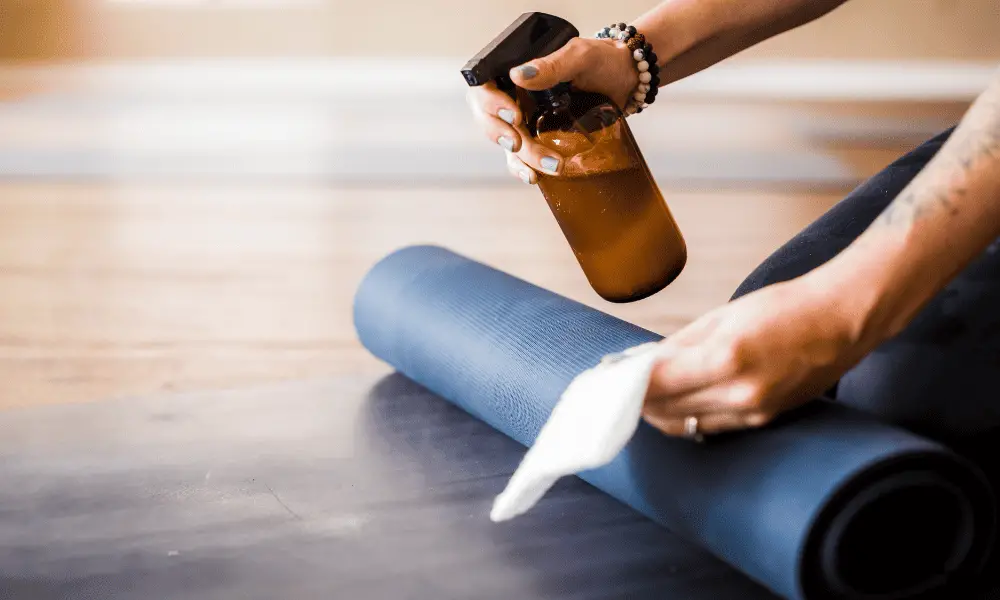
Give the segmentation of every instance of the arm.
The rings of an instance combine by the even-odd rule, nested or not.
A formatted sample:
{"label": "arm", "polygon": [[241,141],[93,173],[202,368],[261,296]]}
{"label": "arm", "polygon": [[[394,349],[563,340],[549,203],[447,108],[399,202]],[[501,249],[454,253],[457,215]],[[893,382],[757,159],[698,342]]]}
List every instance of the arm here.
{"label": "arm", "polygon": [[1000,76],[999,72],[989,87],[977,98],[951,136],[935,156],[863,234],[837,257],[813,273],[816,282],[825,285],[847,286],[858,291],[848,309],[856,315],[858,339],[867,345],[895,336],[914,318],[917,312],[953,278],[1000,236]]}
{"label": "arm", "polygon": [[637,19],[633,24],[644,33],[656,51],[661,70],[661,86],[671,83],[706,68],[765,40],[818,19],[846,2],[841,0],[667,0]]}
{"label": "arm", "polygon": [[[843,4],[847,0],[665,0],[633,22],[654,47],[660,69],[661,86],[703,69],[766,39],[814,20]],[[637,75],[632,54],[623,45],[581,36],[547,56],[511,69],[511,78],[518,87],[531,90],[546,89],[561,81],[573,81],[576,88],[603,93],[623,108],[634,91]],[[523,117],[516,103],[492,84],[470,88],[467,98],[473,115],[486,139],[504,149],[510,173],[530,184],[537,183],[537,172],[559,174],[561,160],[531,140],[522,124]]]}
{"label": "arm", "polygon": [[800,278],[769,285],[709,312],[664,341],[664,356],[652,373],[645,411],[645,419],[668,434],[683,435],[685,418],[695,416],[703,433],[761,426],[783,412],[819,395],[881,343],[899,334],[929,301],[1000,236],[1000,73],[974,103],[948,141],[870,227],[839,255]]}

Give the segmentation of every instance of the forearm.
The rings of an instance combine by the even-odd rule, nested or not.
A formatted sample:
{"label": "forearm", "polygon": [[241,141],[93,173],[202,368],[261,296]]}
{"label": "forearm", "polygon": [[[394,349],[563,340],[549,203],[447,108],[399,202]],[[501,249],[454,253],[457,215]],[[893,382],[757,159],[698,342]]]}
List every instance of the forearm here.
{"label": "forearm", "polygon": [[633,22],[655,49],[661,69],[661,85],[668,84],[708,67],[760,42],[814,20],[843,4],[847,0],[666,0]]}
{"label": "forearm", "polygon": [[846,309],[857,317],[858,335],[874,344],[898,334],[916,315],[920,309],[1000,236],[1000,76],[973,104],[953,133],[936,155],[862,235],[840,255],[815,271],[811,279],[827,289],[838,288]]}

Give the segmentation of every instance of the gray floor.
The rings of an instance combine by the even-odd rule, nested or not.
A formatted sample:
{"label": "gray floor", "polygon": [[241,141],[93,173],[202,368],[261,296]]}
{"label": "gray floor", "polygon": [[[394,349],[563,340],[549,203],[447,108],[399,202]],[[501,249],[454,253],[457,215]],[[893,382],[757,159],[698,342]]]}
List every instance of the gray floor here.
{"label": "gray floor", "polygon": [[464,413],[396,376],[385,380],[356,378],[239,392],[123,400],[119,402],[13,411],[0,414],[0,597],[21,600],[80,599],[262,599],[460,599],[665,598],[765,600],[772,596],[739,574],[576,479],[563,481],[531,515],[500,526],[488,521],[489,506],[523,455],[523,448]]}
{"label": "gray floor", "polygon": [[331,599],[598,599],[773,600],[771,594],[717,560],[573,477],[562,480],[532,512],[503,525],[488,521],[489,506],[523,456],[524,448],[400,376],[384,377],[353,377],[251,390],[130,399],[92,404],[35,408],[0,413],[0,597],[5,600],[120,599]]}

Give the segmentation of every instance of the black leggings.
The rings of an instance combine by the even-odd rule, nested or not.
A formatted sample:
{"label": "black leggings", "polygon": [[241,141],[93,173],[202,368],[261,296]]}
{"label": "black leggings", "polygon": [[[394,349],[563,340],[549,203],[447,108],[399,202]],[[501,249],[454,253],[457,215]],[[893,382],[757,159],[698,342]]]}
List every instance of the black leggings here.
{"label": "black leggings", "polygon": [[[903,333],[879,347],[847,373],[828,394],[836,401],[872,413],[885,420],[946,442],[966,441],[1000,432],[1000,240],[996,241],[929,303]],[[951,128],[908,153],[868,180],[764,261],[737,289],[735,298],[768,285],[803,275],[838,254],[860,235],[937,152],[951,133]]]}

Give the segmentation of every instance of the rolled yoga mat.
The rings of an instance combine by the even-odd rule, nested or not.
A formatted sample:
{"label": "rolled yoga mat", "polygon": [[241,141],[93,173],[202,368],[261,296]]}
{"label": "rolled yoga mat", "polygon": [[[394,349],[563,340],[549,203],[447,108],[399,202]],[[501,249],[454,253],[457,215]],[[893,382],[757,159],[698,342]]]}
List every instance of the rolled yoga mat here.
{"label": "rolled yoga mat", "polygon": [[[666,436],[643,423],[629,444],[610,465],[579,474],[581,478],[670,530],[699,544],[751,578],[789,600],[913,599],[927,592],[957,593],[979,577],[995,531],[995,505],[989,485],[976,467],[943,446],[844,407],[818,400],[761,430],[721,436],[702,445]],[[359,339],[369,351],[411,379],[525,446],[531,445],[569,381],[607,355],[663,337],[437,246],[415,246],[400,250],[379,261],[365,277],[355,297],[354,316]]]}

